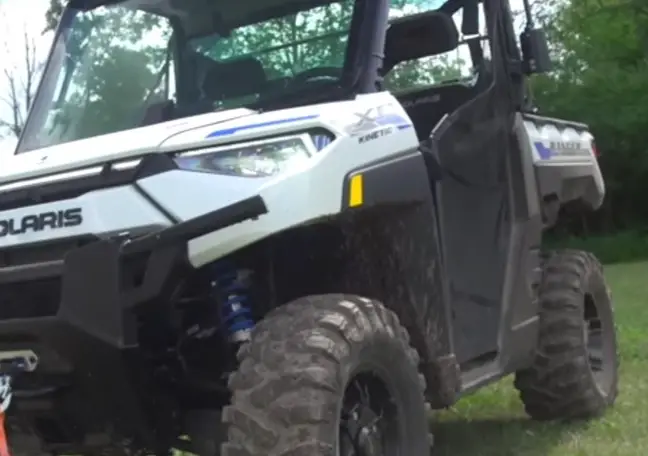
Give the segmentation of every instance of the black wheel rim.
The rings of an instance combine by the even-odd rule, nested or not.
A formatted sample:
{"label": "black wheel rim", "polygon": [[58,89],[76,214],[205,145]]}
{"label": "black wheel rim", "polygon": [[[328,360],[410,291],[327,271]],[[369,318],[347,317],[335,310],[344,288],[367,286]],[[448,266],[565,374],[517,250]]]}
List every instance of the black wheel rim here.
{"label": "black wheel rim", "polygon": [[374,373],[361,373],[354,376],[349,383],[345,391],[340,417],[338,445],[338,456],[400,456],[400,446],[399,411],[393,397],[385,383]]}
{"label": "black wheel rim", "polygon": [[605,394],[609,392],[612,382],[614,367],[614,348],[608,332],[615,330],[608,327],[609,323],[602,319],[600,313],[597,308],[596,303],[592,296],[588,294],[585,298],[584,321],[584,337],[588,358],[589,364],[598,388]]}

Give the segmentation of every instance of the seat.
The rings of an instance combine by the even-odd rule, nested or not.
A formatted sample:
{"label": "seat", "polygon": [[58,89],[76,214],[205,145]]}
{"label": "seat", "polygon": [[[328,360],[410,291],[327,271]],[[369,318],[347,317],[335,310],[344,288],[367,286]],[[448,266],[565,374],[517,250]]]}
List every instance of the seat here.
{"label": "seat", "polygon": [[[448,15],[440,11],[430,11],[397,19],[391,25],[387,33],[385,48],[385,57],[383,67],[383,75],[388,74],[397,64],[422,58],[446,53],[456,49],[459,45],[459,33],[453,19]],[[419,140],[423,141],[427,139],[436,125],[446,113],[452,112],[457,108],[475,96],[475,88],[458,82],[412,90],[396,96],[405,108],[413,122]]]}
{"label": "seat", "polygon": [[395,66],[400,63],[449,52],[457,48],[459,44],[459,33],[453,19],[442,11],[427,11],[395,19],[391,22],[385,38],[385,50],[383,62],[383,74],[387,73]]}
{"label": "seat", "polygon": [[398,99],[405,108],[413,123],[419,140],[423,141],[429,138],[434,128],[445,115],[452,112],[458,107],[473,98],[474,92],[472,88],[464,85],[456,84],[450,84],[430,87],[400,95],[399,94]]}

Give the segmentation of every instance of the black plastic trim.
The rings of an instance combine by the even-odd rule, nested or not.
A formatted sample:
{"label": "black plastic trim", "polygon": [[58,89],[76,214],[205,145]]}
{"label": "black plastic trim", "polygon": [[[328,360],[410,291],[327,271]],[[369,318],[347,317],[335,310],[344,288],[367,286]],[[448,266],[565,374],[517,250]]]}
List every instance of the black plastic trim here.
{"label": "black plastic trim", "polygon": [[[160,231],[123,242],[116,239],[97,240],[70,250],[61,258],[38,262],[0,267],[0,284],[8,284],[60,277],[63,284],[63,291],[57,313],[53,318],[57,325],[71,325],[91,337],[95,337],[116,348],[132,345],[134,341],[123,332],[127,329],[118,323],[123,320],[125,311],[155,297],[166,285],[166,280],[173,268],[186,264],[186,243],[195,238],[259,216],[268,212],[261,196],[254,196],[183,223],[178,224]],[[0,342],[13,331],[14,320],[0,320]],[[141,275],[141,279],[133,281],[131,277]],[[37,322],[41,318],[32,318],[28,321]],[[147,259],[143,264],[139,258]]]}
{"label": "black plastic trim", "polygon": [[168,219],[174,223],[180,223],[182,219],[180,219],[170,212],[156,200],[144,190],[138,182],[133,182],[132,186],[138,194],[144,198],[148,203],[156,209]]}
{"label": "black plastic trim", "polygon": [[342,198],[342,209],[354,209],[349,207],[350,180],[356,175],[363,174],[363,204],[359,208],[368,207],[380,204],[388,204],[411,203],[427,201],[431,194],[431,187],[430,180],[423,155],[418,149],[413,149],[402,154],[373,162],[353,170],[347,174],[344,183]]}
{"label": "black plastic trim", "polygon": [[185,242],[195,238],[241,222],[259,217],[267,212],[266,205],[260,196],[254,196],[180,224],[167,228],[155,233],[149,234],[125,243],[121,250],[126,255],[161,248],[177,242]]}
{"label": "black plastic trim", "polygon": [[522,113],[522,117],[527,120],[529,120],[541,125],[549,125],[561,127],[565,128],[570,127],[579,130],[588,130],[587,124],[580,122],[567,120],[535,115],[530,113]]}
{"label": "black plastic trim", "polygon": [[[14,387],[20,399],[12,407],[20,413],[34,405],[29,397],[40,391],[51,391],[35,398],[45,412],[54,416],[72,416],[75,421],[69,425],[73,428],[104,429],[109,423],[117,436],[138,436],[145,446],[155,443],[156,418],[167,413],[154,411],[142,399],[151,388],[145,376],[141,378],[134,374],[141,371],[141,360],[133,355],[138,347],[138,316],[144,306],[158,304],[157,298],[167,296],[173,283],[168,280],[175,272],[187,269],[186,243],[194,238],[267,213],[266,205],[259,195],[166,229],[125,242],[115,239],[100,239],[68,250],[61,259],[0,267],[0,285],[6,288],[20,283],[37,286],[39,278],[58,280],[60,296],[52,296],[45,312],[39,303],[40,313],[0,318],[0,352],[22,348],[35,351],[40,360],[36,371],[14,378]],[[53,382],[61,382],[67,386],[64,396],[52,388]]]}
{"label": "black plastic trim", "polygon": [[54,260],[36,264],[21,265],[5,267],[0,270],[0,285],[4,283],[24,282],[46,278],[59,276],[63,273],[64,263],[62,260]]}

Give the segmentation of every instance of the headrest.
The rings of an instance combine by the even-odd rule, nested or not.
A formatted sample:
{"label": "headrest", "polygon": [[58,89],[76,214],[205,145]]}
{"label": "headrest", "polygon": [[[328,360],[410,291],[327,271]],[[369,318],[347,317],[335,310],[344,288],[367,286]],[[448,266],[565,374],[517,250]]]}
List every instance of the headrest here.
{"label": "headrest", "polygon": [[454,50],[459,46],[459,33],[456,25],[452,18],[446,14],[439,11],[429,11],[396,19],[392,21],[386,35],[383,71],[386,73],[399,63],[440,54]]}
{"label": "headrest", "polygon": [[220,100],[233,98],[258,93],[267,81],[265,72],[260,62],[253,58],[246,58],[225,62],[217,62],[210,66],[205,75],[203,86],[204,93],[212,100]]}

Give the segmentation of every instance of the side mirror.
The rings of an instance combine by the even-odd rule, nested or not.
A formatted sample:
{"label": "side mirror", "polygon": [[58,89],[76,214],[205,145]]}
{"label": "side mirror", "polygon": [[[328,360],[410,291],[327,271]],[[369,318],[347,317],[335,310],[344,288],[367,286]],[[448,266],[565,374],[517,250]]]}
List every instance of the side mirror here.
{"label": "side mirror", "polygon": [[553,69],[546,35],[543,29],[537,28],[528,28],[520,36],[523,60],[523,70],[525,74],[536,74],[549,72]]}

